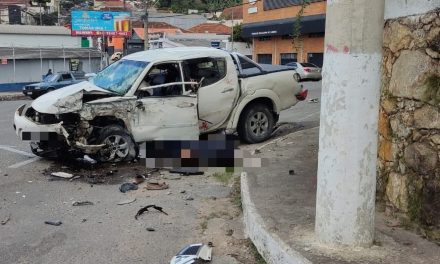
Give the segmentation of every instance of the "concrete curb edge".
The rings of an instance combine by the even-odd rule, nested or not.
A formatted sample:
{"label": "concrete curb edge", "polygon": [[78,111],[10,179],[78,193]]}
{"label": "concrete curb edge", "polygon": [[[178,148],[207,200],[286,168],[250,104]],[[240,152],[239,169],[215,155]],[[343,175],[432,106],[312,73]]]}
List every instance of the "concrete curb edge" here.
{"label": "concrete curb edge", "polygon": [[255,206],[251,199],[249,189],[247,172],[243,172],[241,175],[241,190],[243,214],[244,223],[246,236],[250,238],[259,252],[268,264],[308,264],[312,263],[299,253],[291,248],[275,234],[269,232],[261,216],[259,215]]}

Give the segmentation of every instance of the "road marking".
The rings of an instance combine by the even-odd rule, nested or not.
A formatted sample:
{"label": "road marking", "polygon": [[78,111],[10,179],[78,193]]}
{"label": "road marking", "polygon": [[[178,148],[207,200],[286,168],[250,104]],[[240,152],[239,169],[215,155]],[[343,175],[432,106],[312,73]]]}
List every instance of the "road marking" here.
{"label": "road marking", "polygon": [[19,154],[29,157],[35,157],[35,155],[31,153],[15,149],[15,148],[9,146],[1,145],[0,144],[0,149],[5,150]]}
{"label": "road marking", "polygon": [[42,158],[38,157],[34,157],[34,158],[21,162],[14,164],[8,167],[9,168],[13,168],[15,169],[26,165],[39,160]]}

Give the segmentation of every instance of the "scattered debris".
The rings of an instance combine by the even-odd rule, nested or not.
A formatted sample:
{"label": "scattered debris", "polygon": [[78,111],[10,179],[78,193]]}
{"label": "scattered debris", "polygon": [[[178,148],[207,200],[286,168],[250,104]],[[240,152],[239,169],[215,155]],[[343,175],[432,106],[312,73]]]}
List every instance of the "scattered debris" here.
{"label": "scattered debris", "polygon": [[191,244],[186,247],[180,251],[177,255],[172,258],[170,264],[191,263],[200,263],[197,260],[211,261],[212,251],[212,247],[202,244]]}
{"label": "scattered debris", "polygon": [[145,188],[148,190],[161,190],[168,189],[169,187],[169,185],[164,182],[155,182],[149,181],[151,182],[148,182]]}
{"label": "scattered debris", "polygon": [[319,101],[319,99],[317,98],[311,98],[313,99],[309,99],[308,102],[311,103],[318,103]]}
{"label": "scattered debris", "polygon": [[166,174],[168,175],[163,175],[162,177],[163,179],[174,180],[180,180],[181,178],[181,176],[180,175]]}
{"label": "scattered debris", "polygon": [[8,174],[6,173],[2,176],[8,176]]}
{"label": "scattered debris", "polygon": [[134,199],[130,199],[122,201],[117,203],[117,205],[123,205],[132,203],[136,201],[136,198],[132,198]]}
{"label": "scattered debris", "polygon": [[179,192],[182,194],[186,193],[186,190],[183,190]]}
{"label": "scattered debris", "polygon": [[234,232],[232,229],[228,229],[226,232],[226,236],[232,236]]}
{"label": "scattered debris", "polygon": [[44,223],[50,225],[59,226],[63,223],[60,221],[45,221]]}
{"label": "scattered debris", "polygon": [[145,229],[150,232],[154,232],[156,230],[153,228],[149,227]]}
{"label": "scattered debris", "polygon": [[148,209],[151,208],[152,208],[161,212],[166,215],[168,215],[167,213],[163,211],[163,208],[155,205],[148,205],[144,207],[139,210],[135,216],[136,221],[137,220],[139,216],[145,212],[148,212]]}
{"label": "scattered debris", "polygon": [[90,205],[94,205],[94,203],[90,201],[76,201],[71,204],[74,206],[81,206]]}
{"label": "scattered debris", "polygon": [[168,172],[173,173],[175,173],[186,176],[193,175],[202,175],[205,173],[202,171],[197,170],[197,168],[180,168],[178,169],[171,170]]}
{"label": "scattered debris", "polygon": [[133,183],[124,183],[120,186],[119,190],[123,193],[125,193],[132,190],[136,190],[138,189],[138,185]]}
{"label": "scattered debris", "polygon": [[68,179],[70,179],[74,177],[74,175],[69,173],[63,172],[55,172],[51,173],[51,176],[63,178]]}
{"label": "scattered debris", "polygon": [[292,169],[293,170],[289,170],[289,175],[295,175],[295,171]]}
{"label": "scattered debris", "polygon": [[10,221],[11,215],[9,214],[5,219],[0,222],[2,226],[3,225],[4,225]]}
{"label": "scattered debris", "polygon": [[190,201],[191,201],[195,199],[191,196],[189,195],[185,197],[185,200]]}
{"label": "scattered debris", "polygon": [[140,175],[136,175],[135,180],[134,178],[134,183],[136,184],[140,184],[144,182],[146,178],[144,177],[146,176]]}
{"label": "scattered debris", "polygon": [[88,220],[84,218],[83,220],[82,218],[82,223],[86,222]]}
{"label": "scattered debris", "polygon": [[70,182],[77,179],[81,178],[81,176],[75,176],[69,180]]}
{"label": "scattered debris", "polygon": [[170,191],[166,193],[168,194],[166,195],[171,195],[173,193]]}

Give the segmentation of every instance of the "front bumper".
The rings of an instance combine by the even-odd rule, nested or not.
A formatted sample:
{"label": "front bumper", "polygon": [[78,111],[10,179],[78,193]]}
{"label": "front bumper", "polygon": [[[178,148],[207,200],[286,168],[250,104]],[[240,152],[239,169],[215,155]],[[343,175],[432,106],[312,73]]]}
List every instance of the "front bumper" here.
{"label": "front bumper", "polygon": [[27,96],[39,96],[45,93],[47,91],[39,89],[38,90],[34,89],[25,89],[25,87],[22,91],[23,94]]}
{"label": "front bumper", "polygon": [[14,127],[16,134],[21,140],[38,141],[46,141],[55,139],[53,135],[57,136],[68,139],[68,133],[62,125],[63,121],[55,124],[41,124],[34,121],[30,119],[25,116],[26,110],[26,105],[22,105],[15,111],[14,118]]}

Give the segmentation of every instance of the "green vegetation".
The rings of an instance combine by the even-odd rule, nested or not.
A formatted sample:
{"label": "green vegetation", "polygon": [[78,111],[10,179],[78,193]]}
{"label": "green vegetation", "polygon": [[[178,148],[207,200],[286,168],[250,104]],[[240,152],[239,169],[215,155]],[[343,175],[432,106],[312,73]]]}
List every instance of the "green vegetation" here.
{"label": "green vegetation", "polygon": [[440,103],[440,76],[438,75],[432,74],[427,78],[425,82],[426,90],[424,96],[426,101],[432,101],[437,104]]}
{"label": "green vegetation", "polygon": [[225,183],[223,184],[228,184],[233,175],[233,173],[231,172],[223,172],[221,173],[217,172],[211,175],[220,182]]}
{"label": "green vegetation", "polygon": [[255,258],[255,264],[267,264],[267,263],[260,254],[253,243],[249,239],[249,246]]}

